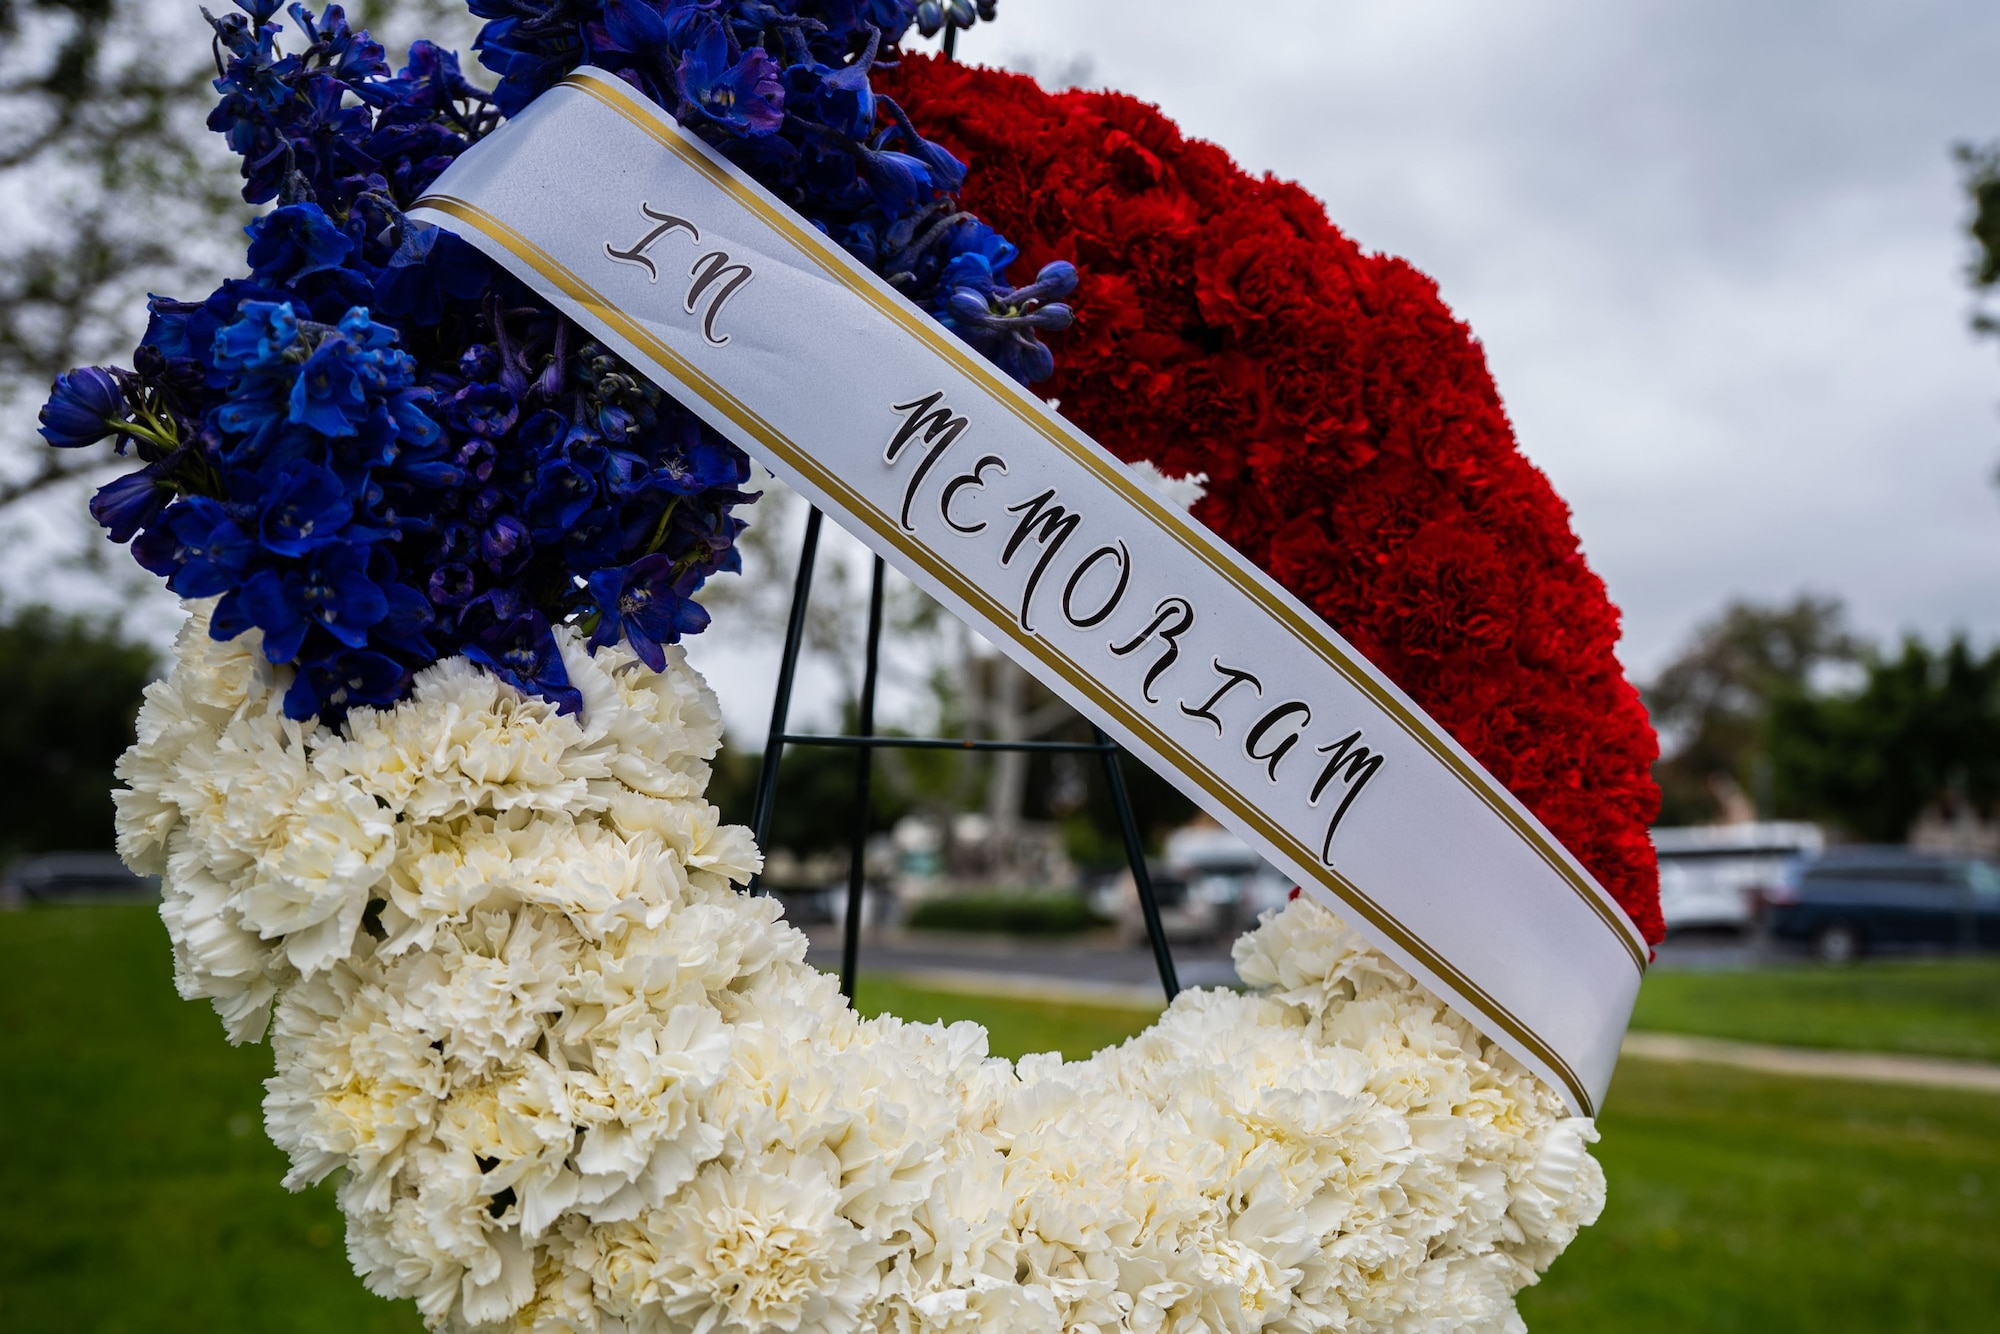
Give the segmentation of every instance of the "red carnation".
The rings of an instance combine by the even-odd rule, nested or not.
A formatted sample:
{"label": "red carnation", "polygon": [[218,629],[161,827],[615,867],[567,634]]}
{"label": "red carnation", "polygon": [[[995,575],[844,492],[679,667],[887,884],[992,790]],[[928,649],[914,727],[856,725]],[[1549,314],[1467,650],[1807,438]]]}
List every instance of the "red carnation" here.
{"label": "red carnation", "polygon": [[1581,556],[1565,508],[1543,476],[1520,455],[1478,345],[1424,276],[1397,259],[1363,253],[1297,185],[1245,175],[1215,146],[1186,138],[1156,110],[1119,93],[1046,93],[1023,76],[908,56],[882,82],[930,136],[973,163],[962,203],[1020,245],[1019,282],[1050,258],[1072,258],[1081,272],[1075,329],[1057,341],[1057,376],[1040,386],[1070,419],[1120,457],[1211,479],[1197,517],[1312,607],[1420,703],[1594,872],[1651,942],[1663,936],[1648,827],[1659,801],[1649,770],[1658,748],[1643,708],[1614,656],[1618,615]]}

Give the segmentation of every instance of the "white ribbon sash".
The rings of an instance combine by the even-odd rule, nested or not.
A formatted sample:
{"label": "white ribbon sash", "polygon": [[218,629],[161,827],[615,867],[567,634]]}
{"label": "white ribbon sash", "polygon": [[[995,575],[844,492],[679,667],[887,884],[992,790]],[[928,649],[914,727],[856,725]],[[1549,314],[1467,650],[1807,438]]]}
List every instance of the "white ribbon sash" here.
{"label": "white ribbon sash", "polygon": [[456,161],[414,214],[464,236],[779,475],[1190,796],[1589,1114],[1607,1086],[1648,953],[1614,901],[1535,819],[1409,699],[1299,601],[1182,513],[1156,499],[1115,460],[621,81],[583,68]]}

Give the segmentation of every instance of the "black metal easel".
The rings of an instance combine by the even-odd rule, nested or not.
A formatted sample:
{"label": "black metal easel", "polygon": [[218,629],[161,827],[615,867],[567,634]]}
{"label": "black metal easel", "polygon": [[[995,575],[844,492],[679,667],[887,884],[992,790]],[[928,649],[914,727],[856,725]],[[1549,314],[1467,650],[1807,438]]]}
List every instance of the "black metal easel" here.
{"label": "black metal easel", "polygon": [[[856,790],[840,978],[842,995],[853,998],[865,882],[865,850],[872,781],[872,752],[878,748],[1093,753],[1101,758],[1161,982],[1169,1001],[1180,990],[1174,964],[1165,937],[1141,839],[1120,767],[1118,746],[1093,726],[1093,742],[1024,741],[892,737],[875,734],[875,712],[886,565],[879,555],[873,561],[863,683],[856,735],[799,734],[787,731],[789,706],[803,634],[823,516],[815,507],[809,513],[798,566],[769,729],[756,788],[752,825],[758,847],[765,847],[775,798],[780,763],[786,744],[848,748],[856,750]],[[762,893],[761,876],[751,884],[751,893]]]}
{"label": "black metal easel", "polygon": [[[787,731],[789,705],[799,656],[823,516],[816,507],[810,510],[799,561],[767,739],[760,766],[752,820],[757,846],[765,847],[784,747],[788,744],[853,748],[856,752],[855,801],[840,981],[841,993],[853,999],[866,874],[865,852],[872,783],[872,753],[877,748],[1096,753],[1102,762],[1163,989],[1170,1002],[1180,990],[1175,967],[1164,933],[1142,843],[1119,764],[1117,746],[1096,726],[1090,743],[889,737],[875,734],[875,711],[886,564],[878,554],[873,560],[863,683],[856,735],[793,734]],[[946,60],[954,58],[957,26],[947,18],[940,51]],[[751,893],[762,893],[761,876],[751,881]]]}

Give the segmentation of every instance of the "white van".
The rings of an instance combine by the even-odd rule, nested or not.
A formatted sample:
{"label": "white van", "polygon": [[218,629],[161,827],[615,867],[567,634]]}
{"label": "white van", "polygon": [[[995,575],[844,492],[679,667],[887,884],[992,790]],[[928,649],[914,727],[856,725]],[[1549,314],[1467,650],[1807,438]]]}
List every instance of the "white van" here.
{"label": "white van", "polygon": [[1659,862],[1660,899],[1663,918],[1668,931],[1702,928],[1748,929],[1754,921],[1758,891],[1775,883],[1801,855],[1819,852],[1826,843],[1820,827],[1805,822],[1749,822],[1738,824],[1658,828],[1650,831]]}

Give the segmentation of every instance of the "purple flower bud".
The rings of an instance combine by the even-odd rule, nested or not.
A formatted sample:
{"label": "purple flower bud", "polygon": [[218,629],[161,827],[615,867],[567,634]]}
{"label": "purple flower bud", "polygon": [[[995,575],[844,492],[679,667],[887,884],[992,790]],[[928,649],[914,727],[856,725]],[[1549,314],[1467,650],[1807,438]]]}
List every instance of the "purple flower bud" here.
{"label": "purple flower bud", "polygon": [[441,566],[432,572],[427,585],[427,594],[433,604],[443,607],[460,607],[470,602],[477,592],[475,575],[469,566],[454,563]]}
{"label": "purple flower bud", "polygon": [[163,461],[109,481],[96,492],[89,504],[92,517],[105,528],[112,542],[129,542],[139,530],[149,525],[174,497],[174,489],[163,481]]}
{"label": "purple flower bud", "polygon": [[533,552],[527,526],[511,515],[499,515],[482,533],[480,543],[482,557],[490,569],[503,576],[515,573]]}
{"label": "purple flower bud", "polygon": [[53,446],[59,448],[78,448],[90,445],[114,433],[124,415],[124,399],[118,384],[104,367],[84,367],[64,373],[55,380],[51,396],[39,412],[40,434]]}

